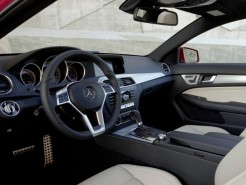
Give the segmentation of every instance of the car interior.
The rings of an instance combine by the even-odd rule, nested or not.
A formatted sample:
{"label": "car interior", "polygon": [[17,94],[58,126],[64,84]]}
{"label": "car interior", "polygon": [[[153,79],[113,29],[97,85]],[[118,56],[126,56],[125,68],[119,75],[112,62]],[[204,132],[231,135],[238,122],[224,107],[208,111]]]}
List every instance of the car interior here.
{"label": "car interior", "polygon": [[[246,89],[246,64],[206,63],[199,63],[199,51],[181,46],[199,35],[224,24],[246,19],[246,0],[126,0],[118,7],[119,11],[129,14],[135,21],[166,26],[177,26],[182,20],[174,10],[179,10],[195,14],[198,18],[175,34],[147,55],[139,55],[112,53],[103,53],[99,51],[87,51],[72,45],[54,46],[47,43],[47,47],[35,49],[20,53],[0,54],[0,163],[2,184],[31,184],[132,185],[235,185],[246,185],[246,139],[246,101],[245,97]],[[56,1],[53,0],[0,0],[0,37],[2,38],[30,18]]]}

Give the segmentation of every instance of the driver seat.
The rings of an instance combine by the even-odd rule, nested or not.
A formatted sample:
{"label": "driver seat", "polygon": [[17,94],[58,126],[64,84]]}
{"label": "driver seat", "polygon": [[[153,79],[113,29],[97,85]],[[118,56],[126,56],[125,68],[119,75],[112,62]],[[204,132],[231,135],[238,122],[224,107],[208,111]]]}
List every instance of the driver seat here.
{"label": "driver seat", "polygon": [[[126,164],[120,164],[122,165],[117,165],[110,168],[82,182],[78,185],[99,185],[97,184],[104,185],[182,185],[177,178],[171,174],[165,171],[153,168]],[[245,138],[239,142],[221,161],[218,166],[216,170],[215,179],[215,185],[245,185],[246,183],[246,138]]]}

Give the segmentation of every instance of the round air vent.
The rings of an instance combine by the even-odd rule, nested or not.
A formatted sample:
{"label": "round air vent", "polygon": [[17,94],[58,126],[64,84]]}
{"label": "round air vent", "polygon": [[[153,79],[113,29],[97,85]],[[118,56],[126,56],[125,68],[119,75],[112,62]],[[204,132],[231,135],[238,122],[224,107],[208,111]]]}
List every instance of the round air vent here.
{"label": "round air vent", "polygon": [[0,75],[0,95],[6,94],[10,92],[11,91],[13,86],[12,83],[11,79],[5,75],[1,74]]}
{"label": "round air vent", "polygon": [[171,72],[169,67],[165,62],[164,64],[163,62],[162,67],[165,73],[170,73]]}
{"label": "round air vent", "polygon": [[15,116],[20,112],[20,108],[18,104],[16,102],[12,101],[3,101],[5,102],[1,103],[0,107],[0,111],[6,116],[11,116],[11,117]]}

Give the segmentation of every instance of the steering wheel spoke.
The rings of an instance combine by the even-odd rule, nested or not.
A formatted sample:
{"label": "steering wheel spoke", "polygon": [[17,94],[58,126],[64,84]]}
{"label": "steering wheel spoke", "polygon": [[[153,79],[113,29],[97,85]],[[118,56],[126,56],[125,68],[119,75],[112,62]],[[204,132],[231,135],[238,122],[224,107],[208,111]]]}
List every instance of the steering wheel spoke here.
{"label": "steering wheel spoke", "polygon": [[104,120],[103,113],[102,109],[101,109],[95,113],[96,115],[97,126],[95,126],[93,127],[91,122],[87,115],[82,113],[81,114],[84,121],[87,127],[91,133],[94,137],[101,134],[105,132],[106,128],[105,129],[105,124]]}

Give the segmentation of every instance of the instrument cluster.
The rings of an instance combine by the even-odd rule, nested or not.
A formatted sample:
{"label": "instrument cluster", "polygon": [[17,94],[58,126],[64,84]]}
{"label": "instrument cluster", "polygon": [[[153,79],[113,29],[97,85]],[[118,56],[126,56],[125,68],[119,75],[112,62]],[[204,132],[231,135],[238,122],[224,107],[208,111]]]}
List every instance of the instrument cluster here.
{"label": "instrument cluster", "polygon": [[[53,80],[53,83],[60,83],[65,81],[66,80],[69,82],[75,82],[80,81],[84,78],[85,74],[85,69],[84,65],[80,62],[77,62],[69,60],[64,60],[58,67],[55,72]],[[42,66],[38,66],[37,64],[33,63],[29,63],[25,65],[21,68],[20,73],[19,72],[21,82],[25,85],[33,85],[31,86],[39,85],[41,82],[43,73],[48,66],[49,64],[56,56],[49,56],[42,64]]]}

